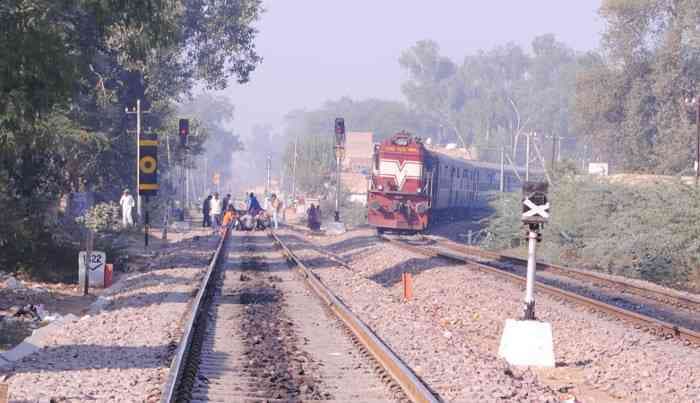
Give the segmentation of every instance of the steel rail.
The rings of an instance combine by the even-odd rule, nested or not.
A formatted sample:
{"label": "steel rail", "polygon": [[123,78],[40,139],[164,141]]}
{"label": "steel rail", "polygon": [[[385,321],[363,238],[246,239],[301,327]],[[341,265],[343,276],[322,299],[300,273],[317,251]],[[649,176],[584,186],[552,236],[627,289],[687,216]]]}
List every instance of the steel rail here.
{"label": "steel rail", "polygon": [[[700,298],[696,299],[671,291],[658,290],[605,277],[597,273],[575,268],[570,268],[543,262],[537,262],[537,268],[543,271],[547,271],[568,277],[600,282],[612,287],[621,289],[626,292],[645,298],[682,307],[693,310],[700,310]],[[527,260],[519,257],[484,250],[477,248],[464,246],[460,247],[444,243],[443,246],[452,250],[495,260],[505,260],[523,266],[527,265]]]}
{"label": "steel rail", "polygon": [[[639,324],[649,329],[655,334],[674,337],[700,346],[700,333],[689,329],[680,327],[651,317],[627,310],[590,298],[583,296],[549,285],[538,283],[536,288],[551,295],[571,301],[612,315],[618,318]],[[439,257],[471,265],[484,272],[501,276],[520,284],[525,284],[526,279],[520,275],[509,272],[501,268],[472,260],[467,257],[423,246],[411,245],[401,241],[383,236],[379,238],[392,244],[410,251],[432,257]]]}
{"label": "steel rail", "polygon": [[197,294],[193,302],[183,334],[170,367],[168,378],[161,395],[161,403],[171,403],[176,401],[177,395],[184,369],[190,349],[196,323],[205,311],[203,304],[206,293],[212,283],[213,274],[219,262],[220,257],[226,241],[229,235],[229,229],[227,228],[224,233],[219,242],[205,274],[202,280]]}
{"label": "steel rail", "polygon": [[296,265],[313,291],[319,296],[330,309],[347,327],[392,378],[402,389],[406,396],[414,402],[441,402],[435,395],[389,347],[385,345],[381,339],[366,325],[341,301],[315,275],[273,231],[269,233],[283,250],[288,259]]}

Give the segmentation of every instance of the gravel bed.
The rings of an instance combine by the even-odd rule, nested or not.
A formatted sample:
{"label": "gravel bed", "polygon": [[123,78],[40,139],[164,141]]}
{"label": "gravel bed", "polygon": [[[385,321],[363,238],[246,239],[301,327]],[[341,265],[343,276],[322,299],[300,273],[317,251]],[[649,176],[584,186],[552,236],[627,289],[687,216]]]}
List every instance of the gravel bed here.
{"label": "gravel bed", "polygon": [[[448,401],[532,401],[555,400],[559,392],[570,391],[583,401],[691,402],[700,400],[700,349],[672,340],[664,340],[603,315],[591,313],[587,309],[538,294],[537,314],[540,319],[551,323],[553,328],[557,369],[532,371],[511,367],[496,355],[505,319],[521,316],[523,292],[519,286],[488,274],[481,273],[442,259],[429,259],[374,240],[370,229],[362,229],[334,237],[305,237],[310,241],[323,245],[352,264],[353,271],[340,267],[297,241],[296,253],[314,267],[323,280],[421,376]],[[414,277],[414,299],[407,303],[401,302],[401,272],[411,272]],[[299,233],[281,232],[288,236],[303,237]]]}
{"label": "gravel bed", "polygon": [[181,335],[188,306],[194,295],[217,241],[214,237],[194,237],[165,246],[149,263],[126,274],[111,288],[103,292],[98,300],[102,309],[93,309],[78,321],[60,325],[48,336],[46,347],[7,368],[0,369],[0,381],[9,383],[11,399],[15,401],[40,401],[71,402],[91,401],[98,402],[159,402],[162,386],[166,380],[172,356]]}
{"label": "gravel bed", "polygon": [[[665,302],[632,293],[621,292],[615,287],[599,281],[576,275],[544,270],[546,271],[538,271],[537,281],[543,284],[549,285],[634,312],[667,322],[673,325],[693,330],[700,331],[700,317],[697,312],[700,307],[693,305],[678,307]],[[474,255],[462,250],[447,248],[441,240],[440,244],[425,244],[432,250],[451,252],[455,251],[490,266],[499,268],[524,277],[526,273],[526,266],[508,261],[499,261]],[[618,277],[616,281],[626,281]]]}
{"label": "gravel bed", "polygon": [[[700,294],[690,292],[683,290],[668,287],[645,280],[617,275],[607,273],[599,271],[576,267],[572,267],[572,268],[586,272],[590,272],[605,279],[612,281],[623,282],[635,286],[684,298],[700,304]],[[457,247],[467,246],[464,244],[451,239],[450,239],[442,234],[438,236],[430,236],[429,238]],[[526,256],[514,256],[516,257],[526,259]],[[565,265],[556,265],[565,268],[570,267]],[[542,262],[539,258],[537,262]]]}

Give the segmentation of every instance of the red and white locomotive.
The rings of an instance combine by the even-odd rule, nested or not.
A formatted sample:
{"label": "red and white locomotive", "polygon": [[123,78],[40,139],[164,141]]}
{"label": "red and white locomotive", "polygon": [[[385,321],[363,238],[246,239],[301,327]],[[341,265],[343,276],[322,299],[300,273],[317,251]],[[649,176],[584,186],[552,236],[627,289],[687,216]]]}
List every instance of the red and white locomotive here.
{"label": "red and white locomotive", "polygon": [[[440,210],[466,208],[481,204],[484,192],[498,190],[501,172],[498,164],[456,158],[428,149],[419,138],[404,132],[401,132],[375,146],[372,173],[368,191],[368,222],[380,232],[387,230],[395,230],[415,232],[426,231],[431,221],[431,216]],[[504,172],[504,186],[507,191],[519,185],[519,180],[512,171]]]}

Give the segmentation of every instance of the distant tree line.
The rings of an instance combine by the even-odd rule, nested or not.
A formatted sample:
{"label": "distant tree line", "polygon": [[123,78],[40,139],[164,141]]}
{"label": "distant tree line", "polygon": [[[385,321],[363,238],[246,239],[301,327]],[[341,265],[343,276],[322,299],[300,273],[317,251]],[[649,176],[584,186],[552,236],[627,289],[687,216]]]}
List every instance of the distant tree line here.
{"label": "distant tree line", "polygon": [[[70,192],[90,190],[116,196],[125,186],[135,190],[135,136],[127,131],[135,126],[124,112],[125,107],[133,107],[137,99],[143,99],[143,108],[152,112],[145,116],[144,126],[160,136],[163,157],[169,142],[174,146],[177,125],[176,102],[184,100],[196,84],[207,88],[222,89],[232,80],[244,83],[261,60],[254,48],[255,30],[252,26],[261,12],[260,0],[241,0],[236,2],[173,0],[149,0],[133,2],[85,0],[69,1],[37,0],[0,1],[0,208],[4,213],[0,233],[0,268],[12,270],[37,268],[48,264],[49,259],[65,249],[56,235],[63,228],[55,211],[59,199]],[[201,152],[206,130],[200,130],[201,137],[191,139],[191,153]],[[164,178],[170,168],[162,157],[159,170]],[[176,147],[171,150],[173,164],[182,163]]]}
{"label": "distant tree line", "polygon": [[[317,110],[292,112],[289,116],[288,142],[303,136],[323,138],[331,135],[333,116],[345,116],[349,129],[374,131],[376,141],[404,129],[439,143],[456,143],[459,147],[478,148],[480,158],[495,160],[502,149],[520,163],[524,161],[523,133],[536,132],[544,159],[566,158],[582,162],[595,161],[608,162],[616,171],[681,174],[692,170],[695,151],[696,112],[700,98],[700,8],[694,0],[603,0],[599,12],[605,23],[600,49],[583,53],[575,51],[550,33],[536,37],[528,50],[512,42],[468,55],[459,63],[441,54],[438,43],[430,40],[420,41],[400,54],[399,63],[409,76],[402,86],[406,103],[374,99],[356,101],[346,98],[328,102]],[[317,177],[329,174],[313,172]]]}

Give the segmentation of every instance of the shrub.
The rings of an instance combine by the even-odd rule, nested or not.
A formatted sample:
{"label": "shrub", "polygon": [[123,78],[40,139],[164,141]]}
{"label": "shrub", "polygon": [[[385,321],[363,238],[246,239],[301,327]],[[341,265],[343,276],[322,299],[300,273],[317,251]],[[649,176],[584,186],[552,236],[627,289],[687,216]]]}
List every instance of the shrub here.
{"label": "shrub", "polygon": [[[694,287],[687,281],[695,275],[700,261],[700,229],[696,224],[700,218],[700,192],[693,187],[674,181],[654,182],[632,185],[621,183],[611,183],[607,179],[569,176],[564,178],[550,188],[552,218],[545,228],[539,254],[546,260],[556,263],[582,266],[611,273],[640,278],[668,285]],[[523,238],[524,231],[520,219],[520,194],[504,195],[491,204],[496,213],[488,225],[489,236],[484,243],[485,247],[496,249],[509,247],[512,239]]]}
{"label": "shrub", "polygon": [[113,202],[101,203],[97,204],[86,212],[83,216],[76,218],[77,223],[84,225],[87,228],[97,233],[114,233],[120,231],[120,209],[119,205]]}

